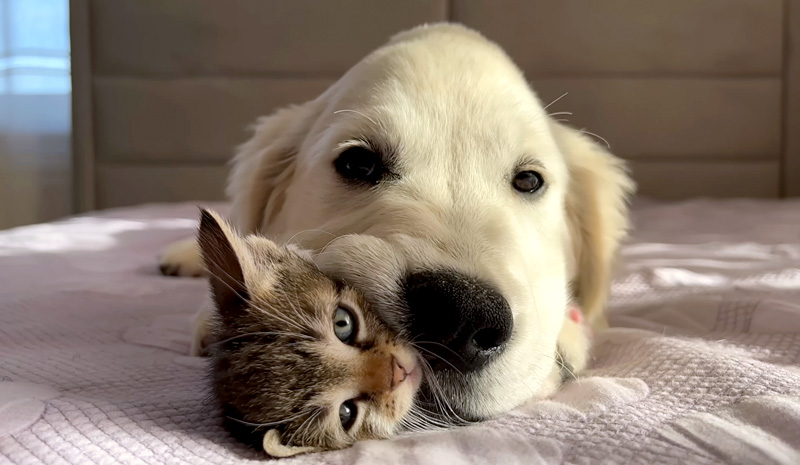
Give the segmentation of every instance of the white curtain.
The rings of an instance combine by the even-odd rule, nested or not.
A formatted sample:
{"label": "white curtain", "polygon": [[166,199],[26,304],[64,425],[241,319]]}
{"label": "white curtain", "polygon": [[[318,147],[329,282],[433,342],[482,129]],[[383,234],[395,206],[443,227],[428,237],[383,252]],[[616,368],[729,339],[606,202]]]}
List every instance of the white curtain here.
{"label": "white curtain", "polygon": [[0,0],[0,229],[18,225],[48,220],[69,214],[71,209],[70,160],[70,67],[68,13],[68,0]]}

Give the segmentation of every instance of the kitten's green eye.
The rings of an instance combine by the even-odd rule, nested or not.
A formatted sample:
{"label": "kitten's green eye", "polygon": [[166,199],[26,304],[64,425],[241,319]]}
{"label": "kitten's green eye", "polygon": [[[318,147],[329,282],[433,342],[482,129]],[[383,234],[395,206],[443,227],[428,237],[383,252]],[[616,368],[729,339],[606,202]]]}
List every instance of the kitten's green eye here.
{"label": "kitten's green eye", "polygon": [[354,423],[357,416],[357,406],[351,399],[342,403],[339,408],[339,418],[342,426],[345,431],[347,431],[351,428]]}
{"label": "kitten's green eye", "polygon": [[338,339],[343,342],[348,344],[352,343],[356,333],[356,321],[355,317],[351,311],[343,307],[338,307],[333,317],[334,331]]}

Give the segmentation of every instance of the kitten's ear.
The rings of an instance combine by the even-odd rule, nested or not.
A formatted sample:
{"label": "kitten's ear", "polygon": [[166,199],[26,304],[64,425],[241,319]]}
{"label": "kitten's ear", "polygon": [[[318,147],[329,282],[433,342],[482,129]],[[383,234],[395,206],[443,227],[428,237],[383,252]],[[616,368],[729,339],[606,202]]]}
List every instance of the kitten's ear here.
{"label": "kitten's ear", "polygon": [[321,448],[305,446],[303,447],[287,445],[282,444],[280,433],[275,429],[271,429],[266,432],[263,441],[263,447],[266,453],[275,458],[283,458],[306,453],[319,452]]}
{"label": "kitten's ear", "polygon": [[205,209],[201,209],[201,217],[198,235],[198,242],[209,277],[212,294],[219,312],[234,312],[241,311],[246,308],[249,297],[244,278],[240,257],[237,251],[242,249],[239,238],[229,225],[216,213]]}

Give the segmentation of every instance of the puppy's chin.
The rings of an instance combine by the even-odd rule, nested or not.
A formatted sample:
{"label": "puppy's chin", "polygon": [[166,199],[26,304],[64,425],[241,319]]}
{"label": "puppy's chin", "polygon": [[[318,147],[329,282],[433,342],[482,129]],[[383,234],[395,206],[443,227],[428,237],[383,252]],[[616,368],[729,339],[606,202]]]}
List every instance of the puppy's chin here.
{"label": "puppy's chin", "polygon": [[[426,410],[436,412],[442,420],[454,425],[491,419],[523,405],[528,402],[543,399],[553,394],[564,382],[569,380],[585,367],[590,341],[583,327],[565,319],[561,320],[555,318],[549,321],[537,320],[544,324],[563,324],[561,333],[557,338],[551,335],[558,333],[558,326],[550,330],[543,327],[541,332],[521,327],[515,335],[516,340],[499,356],[480,370],[464,374],[450,367],[438,366],[436,370],[426,378],[420,397]],[[519,334],[528,333],[530,337],[524,337]]]}
{"label": "puppy's chin", "polygon": [[511,381],[516,389],[509,389],[507,385],[501,386],[488,381],[492,378],[474,374],[463,375],[447,370],[437,372],[433,379],[427,378],[418,393],[416,402],[420,408],[440,422],[456,426],[492,419],[528,402],[546,397],[554,392],[560,385],[562,381],[558,366],[554,363],[548,370],[548,375],[543,379],[519,379]]}

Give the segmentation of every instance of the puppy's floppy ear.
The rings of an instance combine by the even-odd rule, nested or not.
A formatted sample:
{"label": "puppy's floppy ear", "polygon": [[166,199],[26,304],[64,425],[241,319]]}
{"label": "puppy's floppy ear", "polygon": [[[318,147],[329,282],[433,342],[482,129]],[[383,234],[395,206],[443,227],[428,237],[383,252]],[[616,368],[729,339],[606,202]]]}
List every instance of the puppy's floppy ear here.
{"label": "puppy's floppy ear", "polygon": [[278,458],[288,457],[300,454],[315,452],[321,450],[315,447],[301,447],[283,444],[281,438],[280,434],[275,428],[267,431],[263,439],[262,445],[266,453],[273,457]]}
{"label": "puppy's floppy ear", "polygon": [[249,297],[247,289],[241,260],[245,247],[241,244],[240,239],[228,224],[216,213],[202,208],[198,237],[198,242],[208,274],[213,299],[219,312],[223,314],[231,314],[235,316],[246,310]]}
{"label": "puppy's floppy ear", "polygon": [[318,113],[318,100],[281,109],[269,116],[259,118],[254,125],[254,133],[250,140],[241,146],[232,162],[233,166],[228,182],[227,193],[232,202],[230,217],[234,225],[244,234],[257,232],[266,223],[272,222],[282,209],[285,199],[285,192],[290,183],[295,170],[296,157]]}
{"label": "puppy's floppy ear", "polygon": [[587,136],[552,120],[551,128],[561,151],[566,159],[570,176],[566,204],[569,227],[572,262],[572,290],[590,325],[596,328],[601,328],[607,325],[604,312],[611,281],[614,263],[620,242],[626,235],[629,227],[628,212],[628,198],[635,190],[635,185],[628,175],[624,161],[614,156]]}

